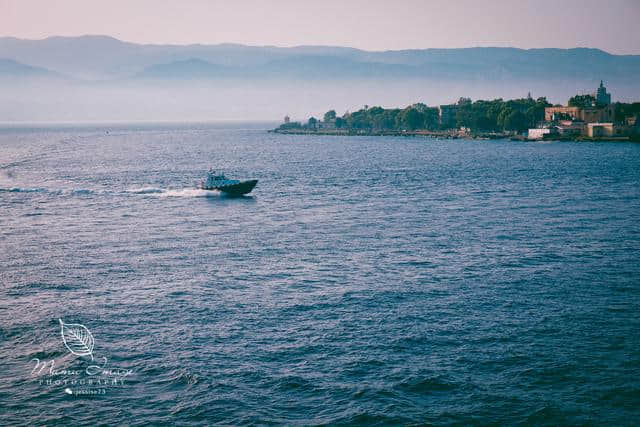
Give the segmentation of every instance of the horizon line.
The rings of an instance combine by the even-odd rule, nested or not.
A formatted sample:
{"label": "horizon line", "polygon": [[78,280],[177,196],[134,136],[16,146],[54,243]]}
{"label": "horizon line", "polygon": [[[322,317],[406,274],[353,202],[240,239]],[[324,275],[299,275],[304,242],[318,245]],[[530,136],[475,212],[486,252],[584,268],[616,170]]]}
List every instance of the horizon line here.
{"label": "horizon line", "polygon": [[212,47],[221,46],[235,46],[257,48],[291,49],[300,48],[332,48],[349,49],[367,52],[391,52],[414,51],[437,50],[491,49],[510,49],[526,51],[537,50],[593,50],[600,51],[615,56],[640,56],[640,53],[613,53],[603,49],[599,48],[583,46],[578,46],[566,48],[554,47],[541,47],[525,48],[513,46],[501,46],[489,45],[483,46],[479,45],[462,47],[432,47],[412,48],[390,49],[366,49],[342,45],[311,44],[293,45],[273,45],[269,44],[261,45],[248,44],[232,42],[204,43],[200,42],[186,43],[136,42],[105,34],[82,34],[80,35],[52,35],[41,38],[26,38],[9,35],[0,35],[0,39],[7,38],[24,41],[44,41],[57,38],[64,39],[97,38],[109,39],[117,41],[121,43],[143,46],[168,46],[175,47],[208,46]]}

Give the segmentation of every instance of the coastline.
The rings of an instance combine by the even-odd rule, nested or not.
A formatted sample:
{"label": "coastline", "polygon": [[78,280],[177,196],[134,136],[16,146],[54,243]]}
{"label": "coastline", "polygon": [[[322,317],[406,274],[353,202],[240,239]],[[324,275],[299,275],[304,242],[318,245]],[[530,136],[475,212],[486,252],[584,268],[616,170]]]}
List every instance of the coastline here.
{"label": "coastline", "polygon": [[322,130],[296,129],[276,129],[268,130],[268,133],[273,133],[289,135],[341,136],[385,136],[408,137],[418,137],[442,139],[463,139],[488,140],[509,139],[513,141],[563,141],[586,142],[640,142],[640,138],[633,138],[626,136],[614,137],[563,136],[545,139],[533,139],[507,132],[498,133],[494,132],[486,133],[462,133],[456,130],[448,131],[430,131],[426,130],[406,131],[396,131],[390,130],[380,131],[348,130]]}

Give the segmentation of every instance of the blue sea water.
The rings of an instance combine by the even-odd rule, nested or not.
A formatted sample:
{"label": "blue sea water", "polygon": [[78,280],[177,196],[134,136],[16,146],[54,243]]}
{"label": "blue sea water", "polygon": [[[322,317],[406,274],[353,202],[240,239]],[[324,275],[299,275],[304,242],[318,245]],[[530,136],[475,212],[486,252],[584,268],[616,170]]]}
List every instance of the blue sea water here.
{"label": "blue sea water", "polygon": [[[524,142],[423,139],[419,138],[288,136],[268,134],[262,124],[130,125],[5,127],[0,133],[0,425],[66,424],[183,425],[234,424],[409,424],[460,425],[583,424],[637,425],[640,415],[640,145],[631,143]],[[233,198],[192,188],[212,165],[232,177],[260,179],[251,197]],[[60,321],[85,326],[94,339],[91,354],[73,355],[63,342]],[[56,366],[34,373],[35,359]],[[105,367],[97,374],[86,372],[90,366]]]}

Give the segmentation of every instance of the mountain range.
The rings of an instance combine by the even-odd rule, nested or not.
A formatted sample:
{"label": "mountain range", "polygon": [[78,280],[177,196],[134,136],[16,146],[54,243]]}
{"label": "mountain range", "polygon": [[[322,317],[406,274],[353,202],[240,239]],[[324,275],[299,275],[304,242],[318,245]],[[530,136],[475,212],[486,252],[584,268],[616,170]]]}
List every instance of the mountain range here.
{"label": "mountain range", "polygon": [[[575,78],[582,79],[599,78],[631,80],[640,74],[640,55],[613,55],[598,49],[579,48],[573,49],[533,49],[499,48],[429,49],[374,52],[342,47],[306,46],[287,48],[268,46],[261,47],[232,44],[204,45],[150,45],[125,42],[106,36],[84,36],[80,37],[52,37],[41,40],[26,40],[7,37],[0,38],[0,59],[14,61],[19,64],[81,80],[111,80],[133,78],[196,78],[201,79],[261,77],[342,78],[394,77],[401,78],[539,78],[541,73],[550,78]],[[15,67],[14,73],[20,74],[26,71]],[[8,71],[3,65],[2,71],[5,75]]]}
{"label": "mountain range", "polygon": [[[558,103],[577,92],[591,92],[602,78],[614,94],[614,100],[640,99],[640,55],[615,55],[596,49],[585,48],[565,49],[529,49],[480,47],[457,49],[424,49],[385,51],[367,51],[345,47],[317,46],[282,47],[229,44],[205,45],[158,45],[130,43],[106,36],[84,36],[79,37],[52,37],[41,40],[27,40],[8,37],[0,37],[0,86],[12,88],[11,100],[20,106],[19,116],[29,112],[29,97],[35,93],[54,94],[66,87],[65,98],[95,95],[94,91],[106,91],[97,104],[105,104],[105,98],[135,106],[134,90],[144,90],[142,97],[153,96],[163,100],[169,90],[175,105],[175,95],[206,90],[217,96],[221,88],[232,97],[225,101],[242,116],[247,103],[273,103],[274,94],[294,93],[290,109],[283,105],[269,115],[275,118],[290,110],[302,113],[305,109],[320,108],[315,102],[324,96],[323,102],[336,103],[338,108],[354,108],[362,101],[370,105],[401,102],[405,100],[426,101],[430,104],[450,102],[462,96],[495,98],[525,96],[529,90]],[[188,107],[207,111],[206,106]],[[147,106],[142,109],[145,113],[154,112]],[[38,106],[49,105],[43,98]],[[14,107],[9,117],[16,116]],[[0,105],[0,121],[4,109]],[[177,106],[174,111],[185,112]]]}

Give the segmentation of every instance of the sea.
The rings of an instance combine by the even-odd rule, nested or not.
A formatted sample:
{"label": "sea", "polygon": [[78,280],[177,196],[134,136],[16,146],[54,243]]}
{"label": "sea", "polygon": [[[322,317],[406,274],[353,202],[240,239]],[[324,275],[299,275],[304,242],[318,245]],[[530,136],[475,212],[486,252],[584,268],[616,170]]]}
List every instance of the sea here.
{"label": "sea", "polygon": [[[274,123],[17,124],[0,126],[0,425],[637,425],[640,421],[640,144],[623,142],[528,142],[504,140],[446,140],[411,137],[327,136],[280,135],[266,132]],[[260,180],[251,194],[237,198],[195,188],[210,167],[232,178]]]}

